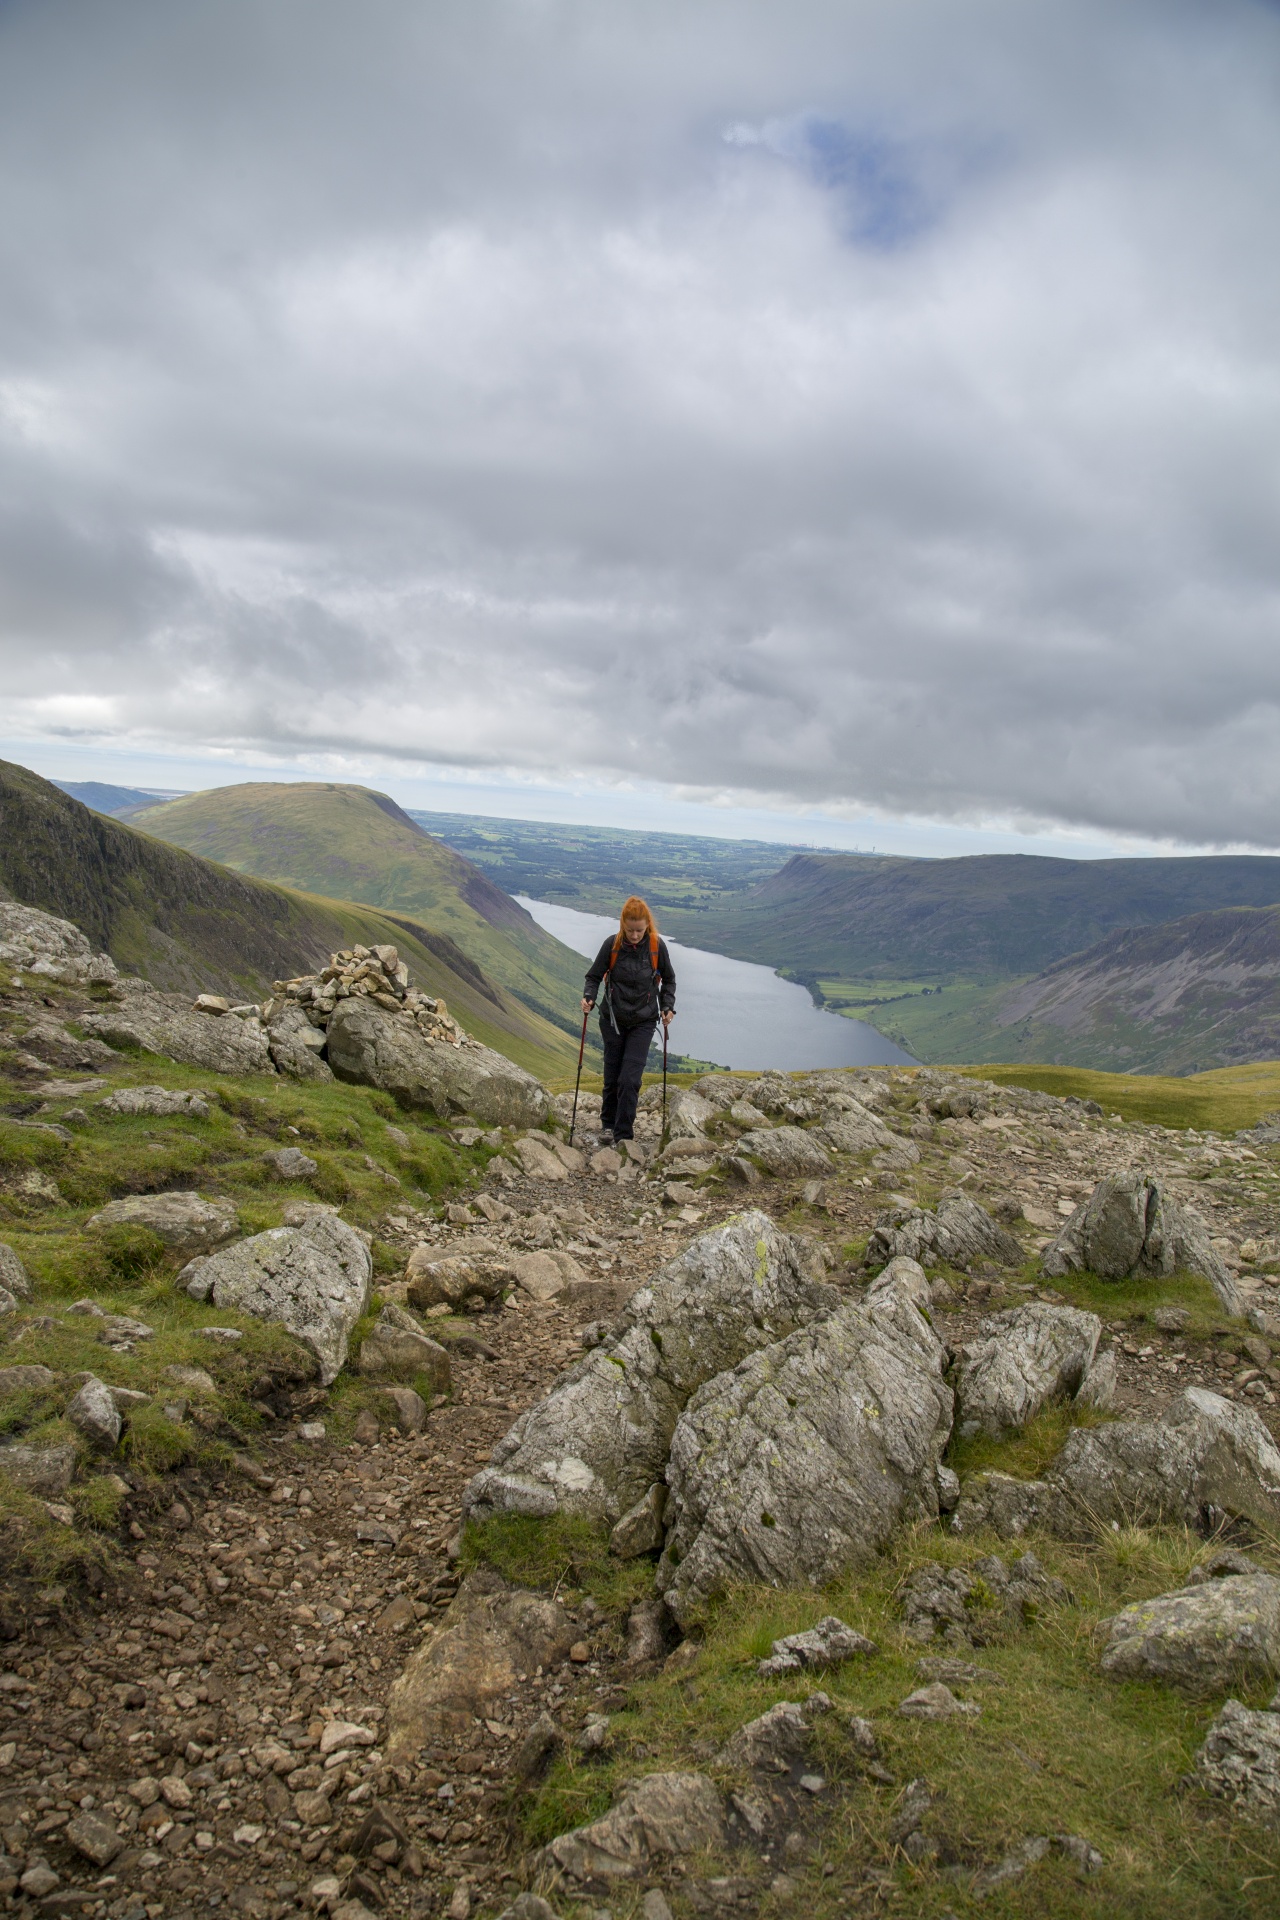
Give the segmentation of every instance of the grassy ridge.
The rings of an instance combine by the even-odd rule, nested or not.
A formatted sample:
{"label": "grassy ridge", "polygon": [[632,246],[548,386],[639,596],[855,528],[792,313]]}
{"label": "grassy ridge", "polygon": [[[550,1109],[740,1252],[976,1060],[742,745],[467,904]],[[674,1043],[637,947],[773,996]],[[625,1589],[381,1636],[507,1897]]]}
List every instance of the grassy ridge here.
{"label": "grassy ridge", "polygon": [[134,823],[147,833],[241,873],[335,899],[356,902],[421,921],[448,938],[493,981],[561,1030],[575,1035],[583,969],[581,959],[544,931],[479,869],[421,829],[388,797],[355,785],[308,783],[252,783],[198,793],[133,815]]}

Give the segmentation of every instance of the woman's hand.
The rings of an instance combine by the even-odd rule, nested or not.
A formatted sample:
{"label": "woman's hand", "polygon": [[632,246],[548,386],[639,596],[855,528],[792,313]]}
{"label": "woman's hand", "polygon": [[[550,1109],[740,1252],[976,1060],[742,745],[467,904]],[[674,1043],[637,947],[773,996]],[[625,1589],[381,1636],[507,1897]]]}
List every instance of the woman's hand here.
{"label": "woman's hand", "polygon": [[584,997],[581,1003],[584,1014],[588,1014],[593,1010],[594,1002]]}
{"label": "woman's hand", "polygon": [[674,1010],[668,1010],[663,1012],[662,1019],[665,1028],[669,1028],[671,1022],[674,1017]]}

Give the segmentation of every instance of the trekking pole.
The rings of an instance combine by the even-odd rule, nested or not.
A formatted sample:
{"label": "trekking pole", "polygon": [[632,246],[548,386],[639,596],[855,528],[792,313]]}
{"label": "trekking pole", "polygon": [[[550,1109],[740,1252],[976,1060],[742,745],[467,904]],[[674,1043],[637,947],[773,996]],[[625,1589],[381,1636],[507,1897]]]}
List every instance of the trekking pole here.
{"label": "trekking pole", "polygon": [[568,1144],[572,1147],[576,1122],[576,1116],[585,1045],[585,1038],[589,1014],[584,1010],[582,1025],[572,1117]]}
{"label": "trekking pole", "polygon": [[667,1023],[663,1021],[663,1080],[661,1150],[665,1150],[668,1143],[667,1134],[668,1125],[667,1118],[668,1027]]}

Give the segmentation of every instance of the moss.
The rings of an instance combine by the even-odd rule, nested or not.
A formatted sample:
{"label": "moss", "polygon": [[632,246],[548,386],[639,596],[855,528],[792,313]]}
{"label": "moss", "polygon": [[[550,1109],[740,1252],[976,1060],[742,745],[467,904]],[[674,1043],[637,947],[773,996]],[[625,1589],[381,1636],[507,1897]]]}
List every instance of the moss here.
{"label": "moss", "polygon": [[568,1586],[588,1593],[608,1612],[652,1595],[652,1564],[649,1560],[620,1561],[608,1553],[608,1525],[593,1523],[583,1518],[558,1515],[546,1520],[512,1514],[498,1514],[478,1523],[469,1523],[463,1533],[462,1564],[467,1569],[484,1561],[515,1583],[552,1590]]}
{"label": "moss", "polygon": [[1020,1431],[999,1441],[981,1433],[966,1438],[954,1437],[947,1455],[948,1462],[961,1478],[977,1473],[994,1470],[1022,1480],[1038,1479],[1057,1456],[1073,1428],[1104,1425],[1110,1417],[1086,1406],[1067,1403],[1043,1409]]}
{"label": "moss", "polygon": [[172,1419],[157,1405],[144,1405],[132,1409],[121,1445],[122,1453],[131,1465],[146,1473],[163,1473],[190,1463],[202,1449],[202,1439],[190,1428]]}

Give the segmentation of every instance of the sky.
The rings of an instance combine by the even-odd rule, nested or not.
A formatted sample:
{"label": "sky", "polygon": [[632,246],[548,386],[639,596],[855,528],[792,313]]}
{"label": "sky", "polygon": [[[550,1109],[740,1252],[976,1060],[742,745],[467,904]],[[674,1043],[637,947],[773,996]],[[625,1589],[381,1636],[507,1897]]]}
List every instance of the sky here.
{"label": "sky", "polygon": [[0,0],[0,753],[52,776],[184,789],[255,777],[360,779],[414,806],[932,853],[1280,848],[1280,6],[1256,0],[602,0],[218,0]]}

